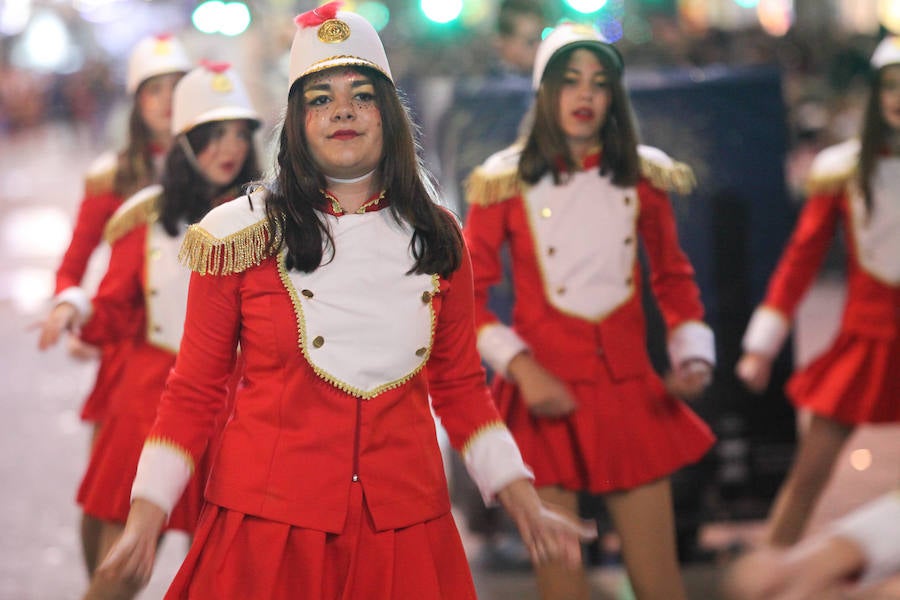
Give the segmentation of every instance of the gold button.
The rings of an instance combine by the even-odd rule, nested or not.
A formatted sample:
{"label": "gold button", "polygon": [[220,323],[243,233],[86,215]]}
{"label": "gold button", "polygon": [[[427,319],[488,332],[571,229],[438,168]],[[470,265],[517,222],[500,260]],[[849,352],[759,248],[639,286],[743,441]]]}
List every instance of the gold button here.
{"label": "gold button", "polygon": [[561,286],[557,288],[556,293],[559,295],[564,295],[566,291],[566,288],[563,286]]}
{"label": "gold button", "polygon": [[152,260],[157,260],[161,258],[161,250],[157,248],[153,248],[150,252],[150,256]]}
{"label": "gold button", "polygon": [[628,277],[626,280],[626,284],[630,286],[633,282],[633,278],[632,277]]}
{"label": "gold button", "polygon": [[156,333],[161,333],[162,331],[162,327],[158,325],[154,325],[153,327],[153,331]]}
{"label": "gold button", "polygon": [[301,294],[307,298],[313,298],[314,295],[312,291],[308,289],[302,289]]}
{"label": "gold button", "polygon": [[631,199],[631,197],[626,195],[624,198],[624,202],[626,205],[630,205]]}
{"label": "gold button", "polygon": [[427,348],[423,347],[416,350],[415,354],[420,357],[424,356],[427,352]]}
{"label": "gold button", "polygon": [[633,242],[633,238],[629,237],[624,240],[625,245],[629,245]]}
{"label": "gold button", "polygon": [[318,336],[313,339],[312,343],[315,348],[320,348],[324,345],[325,341],[323,337],[322,336]]}
{"label": "gold button", "polygon": [[432,297],[432,293],[428,291],[424,291],[421,297],[422,302],[426,304],[429,303]]}
{"label": "gold button", "polygon": [[155,289],[149,289],[149,295],[154,296],[156,296],[158,293],[159,292]]}
{"label": "gold button", "polygon": [[552,247],[552,246],[548,248],[547,252],[548,256],[554,256],[556,252],[556,251],[555,247]]}
{"label": "gold button", "polygon": [[550,218],[552,215],[552,210],[548,207],[542,208],[540,213],[543,218]]}

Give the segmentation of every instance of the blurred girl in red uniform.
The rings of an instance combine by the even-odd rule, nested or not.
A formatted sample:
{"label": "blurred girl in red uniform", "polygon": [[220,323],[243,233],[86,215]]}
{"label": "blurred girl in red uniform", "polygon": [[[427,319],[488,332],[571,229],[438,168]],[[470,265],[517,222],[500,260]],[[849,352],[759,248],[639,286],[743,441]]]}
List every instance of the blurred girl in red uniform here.
{"label": "blurred girl in red uniform", "polygon": [[840,452],[857,425],[865,423],[892,423],[900,420],[900,216],[900,38],[888,37],[879,44],[870,61],[875,73],[859,139],[853,139],[824,150],[815,158],[810,172],[809,197],[768,286],[766,297],[752,316],[743,340],[744,353],[737,366],[737,374],[753,391],[762,391],[768,385],[772,363],[789,333],[791,316],[811,283],[839,224],[847,235],[847,298],[839,333],[829,349],[788,380],[787,393],[795,405],[813,414],[808,428],[802,436],[792,467],[771,509],[767,542],[777,546],[790,546],[799,540]]}
{"label": "blurred girl in red uniform", "polygon": [[438,207],[416,154],[412,125],[395,89],[383,47],[373,27],[363,17],[329,4],[299,16],[290,59],[290,86],[274,182],[214,210],[189,232],[183,251],[193,271],[183,343],[139,464],[126,531],[98,571],[111,579],[145,581],[151,570],[156,537],[206,446],[226,395],[223,385],[233,367],[238,343],[244,359],[244,379],[221,439],[207,488],[205,509],[191,549],[167,598],[365,599],[474,599],[473,583],[451,512],[432,407],[465,459],[485,498],[502,502],[517,521],[536,562],[563,557],[579,563],[576,523],[542,507],[516,446],[492,404],[475,347],[470,263],[458,227],[450,213]]}
{"label": "blurred girl in red uniform", "polygon": [[[236,194],[238,186],[259,176],[251,136],[260,121],[236,73],[225,64],[207,63],[187,74],[174,89],[172,128],[176,141],[166,158],[160,184],[150,186],[134,194],[114,214],[106,228],[106,239],[113,245],[110,263],[80,334],[83,341],[92,344],[116,343],[124,356],[121,374],[113,384],[103,426],[99,433],[77,498],[85,513],[103,521],[99,553],[103,557],[120,534],[129,511],[131,485],[143,443],[155,417],[157,404],[181,341],[190,273],[177,260],[187,226],[198,221],[214,206]],[[192,533],[199,516],[206,466],[200,465],[165,526]],[[95,579],[87,596],[106,598],[106,582]],[[66,325],[86,319],[68,302]],[[135,592],[120,590],[118,597],[129,597]]]}
{"label": "blurred girl in red uniform", "polygon": [[[133,100],[129,121],[126,147],[117,153],[104,154],[94,161],[87,173],[84,193],[70,242],[56,274],[54,307],[42,325],[38,347],[43,350],[56,343],[65,329],[68,310],[62,304],[75,302],[83,312],[87,307],[87,297],[80,287],[90,256],[100,242],[103,230],[111,216],[125,198],[157,180],[165,156],[171,144],[172,91],[176,83],[192,66],[182,45],[170,35],[160,35],[142,39],[132,51],[128,63],[126,90]],[[113,345],[104,345],[99,348],[100,363],[93,388],[84,403],[81,414],[82,419],[94,424],[94,437],[104,418],[110,387],[120,371],[122,356]],[[88,573],[92,574],[96,565],[100,523],[88,515],[83,515],[81,527],[82,546]],[[97,349],[81,343],[75,335],[69,337],[69,350],[72,355],[82,359],[94,358],[98,353]]]}
{"label": "blurred girl in red uniform", "polygon": [[[714,441],[707,426],[673,394],[689,398],[699,395],[709,382],[714,359],[713,333],[702,321],[704,311],[690,264],[678,245],[675,220],[666,190],[692,185],[692,172],[656,149],[638,145],[629,102],[622,84],[623,63],[619,52],[590,27],[569,23],[558,26],[540,45],[532,83],[537,92],[534,122],[524,141],[490,157],[468,182],[470,207],[465,232],[473,263],[479,350],[498,375],[494,388],[500,409],[534,474],[541,498],[575,510],[578,490],[603,495],[622,543],[625,563],[638,599],[684,599],[676,555],[669,473],[700,458]],[[651,283],[669,330],[669,393],[652,369],[646,350],[637,243],[644,243],[650,263]],[[510,250],[515,296],[512,327],[503,324],[487,308],[488,289],[501,278],[500,250],[505,243]],[[543,598],[587,598],[589,593],[583,570],[575,577],[552,564],[536,569]]]}

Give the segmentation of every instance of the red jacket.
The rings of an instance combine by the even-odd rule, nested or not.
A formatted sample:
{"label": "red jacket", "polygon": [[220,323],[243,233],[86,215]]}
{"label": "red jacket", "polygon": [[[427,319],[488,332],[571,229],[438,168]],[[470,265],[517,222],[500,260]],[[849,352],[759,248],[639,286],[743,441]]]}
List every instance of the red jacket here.
{"label": "red jacket", "polygon": [[[479,346],[486,361],[502,374],[513,355],[527,346],[537,361],[564,381],[581,381],[597,354],[602,356],[616,380],[652,374],[645,342],[645,325],[637,247],[643,241],[650,263],[652,287],[670,333],[669,351],[675,365],[696,357],[715,363],[711,331],[701,322],[704,312],[692,266],[678,244],[676,224],[667,194],[643,178],[635,188],[619,188],[596,173],[599,155],[588,156],[582,170],[564,187],[553,185],[549,176],[528,188],[517,179],[518,149],[514,147],[491,158],[473,177],[465,235],[471,251],[475,275],[476,323],[479,328]],[[487,307],[488,289],[501,279],[501,247],[508,242],[512,265],[515,302],[511,328],[505,327]]]}
{"label": "red jacket", "polygon": [[853,192],[859,146],[856,139],[822,150],[811,167],[810,184],[811,195],[806,202],[794,230],[770,279],[765,298],[753,315],[744,338],[744,349],[770,356],[777,354],[787,336],[794,311],[815,278],[839,224],[846,234],[847,260],[847,297],[840,330],[871,338],[891,340],[899,334],[900,310],[900,207],[897,190],[900,185],[900,157],[883,157],[879,162],[879,173],[872,188],[874,207],[868,220],[862,197]]}
{"label": "red jacket", "polygon": [[[222,402],[238,343],[245,361],[243,387],[236,393],[234,413],[226,425],[207,489],[207,500],[230,509],[307,528],[340,533],[347,513],[350,486],[361,485],[377,529],[398,528],[444,515],[450,509],[443,464],[436,437],[432,405],[455,446],[468,454],[493,432],[508,436],[488,393],[474,342],[471,270],[468,257],[451,277],[409,276],[409,233],[398,229],[388,211],[375,210],[358,215],[324,216],[335,232],[336,258],[311,274],[287,272],[280,257],[264,257],[261,250],[266,234],[263,194],[252,200],[238,199],[213,210],[189,235],[183,252],[196,272],[191,280],[183,342],[141,461],[134,493],[166,507],[180,482],[201,457]],[[493,491],[528,472],[521,466],[492,479]]]}

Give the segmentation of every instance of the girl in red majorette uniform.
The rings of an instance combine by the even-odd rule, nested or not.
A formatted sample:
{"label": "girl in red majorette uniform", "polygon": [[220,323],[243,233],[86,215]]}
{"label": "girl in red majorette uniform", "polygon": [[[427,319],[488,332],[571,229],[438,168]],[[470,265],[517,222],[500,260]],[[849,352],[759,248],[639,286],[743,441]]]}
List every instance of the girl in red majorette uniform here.
{"label": "girl in red majorette uniform", "polygon": [[[709,382],[714,361],[713,332],[702,322],[704,311],[691,265],[679,246],[667,189],[686,189],[693,181],[690,170],[655,148],[639,146],[622,80],[623,63],[618,51],[589,26],[566,23],[556,28],[539,46],[532,84],[537,92],[533,125],[523,141],[489,158],[470,178],[466,239],[473,258],[479,351],[497,374],[494,391],[501,411],[534,474],[540,497],[575,510],[579,490],[603,496],[623,545],[623,558],[638,599],[684,599],[676,554],[673,510],[668,475],[703,456],[714,441],[709,429],[677,396],[689,398],[700,394]],[[651,285],[667,325],[672,372],[667,376],[668,389],[654,372],[646,350],[638,246],[641,242],[648,253]],[[551,563],[536,569],[542,598],[588,598],[589,592],[584,570],[573,574]],[[487,307],[488,289],[501,279],[501,248],[508,245],[515,295],[511,326],[501,323]]]}
{"label": "girl in red majorette uniform", "polygon": [[762,391],[768,385],[772,363],[789,333],[791,317],[814,278],[839,224],[847,236],[847,297],[839,332],[831,347],[787,381],[787,395],[796,406],[812,414],[808,429],[803,433],[792,466],[771,510],[767,542],[777,546],[791,546],[799,540],[842,448],[854,429],[862,423],[897,423],[900,417],[900,204],[900,38],[891,36],[880,42],[870,61],[875,73],[860,137],[822,150],[811,166],[808,197],[793,233],[770,280],[766,296],[751,318],[743,341],[744,353],[737,366],[738,375],[753,391]]}

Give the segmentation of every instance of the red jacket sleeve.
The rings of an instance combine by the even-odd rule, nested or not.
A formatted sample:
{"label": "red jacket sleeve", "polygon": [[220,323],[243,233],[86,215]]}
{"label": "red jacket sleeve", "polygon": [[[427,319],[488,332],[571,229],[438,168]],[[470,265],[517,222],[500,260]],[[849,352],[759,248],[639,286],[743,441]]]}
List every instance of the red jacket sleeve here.
{"label": "red jacket sleeve", "polygon": [[191,274],[183,336],[175,365],[169,376],[157,410],[157,418],[147,440],[161,440],[183,450],[194,465],[198,464],[217,425],[219,416],[228,398],[227,386],[234,370],[240,329],[240,286],[243,279],[242,274],[224,275],[201,275],[195,272]]}
{"label": "red jacket sleeve", "polygon": [[791,316],[814,279],[833,239],[840,214],[840,207],[842,196],[827,196],[823,195],[810,197],[805,204],[792,234],[770,279],[763,304],[777,310],[787,317]]}
{"label": "red jacket sleeve", "polygon": [[142,277],[145,255],[146,226],[140,226],[116,241],[112,249],[108,268],[92,301],[93,312],[89,320],[82,329],[80,337],[87,343],[101,345],[124,339],[142,336],[145,320],[145,310]]}
{"label": "red jacket sleeve", "polygon": [[476,348],[474,320],[472,269],[470,257],[466,250],[460,267],[442,287],[442,304],[435,331],[435,337],[427,369],[432,404],[454,447],[460,449],[482,428],[500,423],[500,418],[486,385],[485,374]]}
{"label": "red jacket sleeve", "polygon": [[501,281],[503,274],[500,251],[507,237],[507,214],[512,201],[504,201],[484,206],[474,205],[469,207],[464,234],[470,252],[474,275],[474,314],[476,329],[488,324],[499,322],[498,317],[487,308],[490,288]]}
{"label": "red jacket sleeve", "polygon": [[79,286],[83,277],[91,255],[101,241],[102,236],[106,223],[121,203],[121,198],[110,191],[94,195],[86,194],[80,205],[71,240],[56,274],[56,282],[55,295],[72,286]]}
{"label": "red jacket sleeve", "polygon": [[702,320],[704,312],[699,289],[694,278],[694,269],[679,245],[676,222],[668,195],[643,180],[638,186],[641,208],[638,224],[639,231],[647,253],[650,267],[650,283],[667,327],[670,331],[685,321]]}

